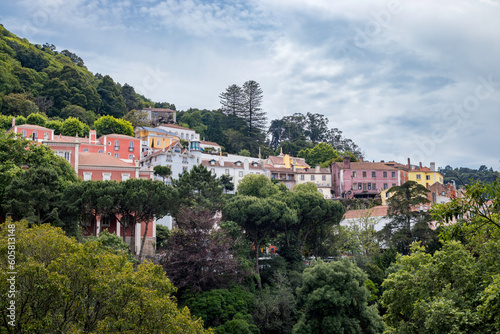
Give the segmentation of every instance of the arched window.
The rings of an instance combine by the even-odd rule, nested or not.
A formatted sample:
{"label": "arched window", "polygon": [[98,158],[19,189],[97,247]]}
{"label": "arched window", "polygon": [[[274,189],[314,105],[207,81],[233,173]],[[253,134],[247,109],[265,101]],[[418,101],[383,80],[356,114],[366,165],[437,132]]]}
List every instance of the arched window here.
{"label": "arched window", "polygon": [[49,133],[48,132],[44,132],[44,140],[49,140]]}
{"label": "arched window", "polygon": [[89,151],[88,148],[84,148],[83,152],[87,153]]}
{"label": "arched window", "polygon": [[134,151],[134,143],[135,142],[131,141],[129,143],[129,151],[132,152]]}
{"label": "arched window", "polygon": [[119,141],[117,140],[115,140],[114,144],[114,148],[115,150],[119,150]]}
{"label": "arched window", "polygon": [[101,149],[97,151],[99,152],[97,153],[103,153],[103,150]]}
{"label": "arched window", "polygon": [[21,135],[24,139],[26,136],[26,131],[24,130],[21,131]]}
{"label": "arched window", "polygon": [[37,140],[38,136],[37,137],[37,133],[35,130],[32,134],[32,138],[35,142]]}
{"label": "arched window", "polygon": [[181,133],[181,138],[183,141],[184,137],[184,133]]}

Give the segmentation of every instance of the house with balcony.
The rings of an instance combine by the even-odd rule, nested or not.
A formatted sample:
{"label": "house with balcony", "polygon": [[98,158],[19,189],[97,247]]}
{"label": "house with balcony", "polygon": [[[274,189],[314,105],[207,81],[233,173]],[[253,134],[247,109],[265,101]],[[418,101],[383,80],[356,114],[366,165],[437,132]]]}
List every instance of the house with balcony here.
{"label": "house with balcony", "polygon": [[400,185],[408,180],[408,172],[406,166],[393,162],[366,162],[362,161],[358,162],[351,162],[349,157],[344,157],[343,162],[336,162],[332,164],[332,192],[333,198],[374,198],[378,196],[381,191],[391,188],[393,186]]}

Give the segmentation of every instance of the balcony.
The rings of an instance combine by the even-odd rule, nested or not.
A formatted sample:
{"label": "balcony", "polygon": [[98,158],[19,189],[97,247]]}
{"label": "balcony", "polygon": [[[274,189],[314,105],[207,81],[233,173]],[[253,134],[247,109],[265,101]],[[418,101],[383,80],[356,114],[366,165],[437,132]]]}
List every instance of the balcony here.
{"label": "balcony", "polygon": [[120,146],[119,145],[115,145],[114,148],[114,150],[119,150],[120,148]]}
{"label": "balcony", "polygon": [[[133,147],[129,147],[128,150],[129,152],[133,152],[134,151],[134,147],[132,146]],[[116,148],[116,147],[115,146],[115,148]]]}

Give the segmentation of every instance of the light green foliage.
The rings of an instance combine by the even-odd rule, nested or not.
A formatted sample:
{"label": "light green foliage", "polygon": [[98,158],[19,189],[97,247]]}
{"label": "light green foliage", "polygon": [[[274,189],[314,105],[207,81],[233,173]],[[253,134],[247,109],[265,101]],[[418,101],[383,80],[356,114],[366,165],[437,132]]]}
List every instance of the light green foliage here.
{"label": "light green foliage", "polygon": [[61,134],[65,136],[76,136],[81,137],[88,136],[90,129],[87,125],[82,122],[77,118],[72,117],[68,117],[62,124],[61,130]]}
{"label": "light green foliage", "polygon": [[262,198],[269,197],[278,194],[279,190],[278,188],[269,178],[262,174],[258,175],[252,174],[247,174],[241,181],[238,185],[237,189],[238,195],[251,196]]}
{"label": "light green foliage", "polygon": [[313,148],[301,150],[298,154],[298,157],[305,158],[306,163],[313,167],[317,165],[321,165],[323,167],[328,167],[328,163],[336,159],[340,156],[338,152],[330,145],[326,143],[322,142],[313,147]]}
{"label": "light green foliage", "polygon": [[[58,120],[51,120],[46,122],[45,127],[55,130],[53,135],[57,135],[61,134],[63,126],[63,122],[62,122]],[[16,122],[17,124],[18,120],[16,117]]]}
{"label": "light green foliage", "polygon": [[134,130],[132,125],[130,122],[110,116],[102,116],[94,122],[94,126],[96,130],[98,135],[115,134],[121,134],[130,136],[134,136]]}
{"label": "light green foliage", "polygon": [[29,115],[28,116],[26,120],[26,124],[30,124],[37,125],[44,127],[47,121],[47,117],[45,115],[38,113],[33,113]]}
{"label": "light green foliage", "polygon": [[367,300],[371,294],[365,286],[366,276],[361,270],[348,260],[327,263],[320,261],[313,261],[310,266],[304,271],[302,286],[297,289],[297,296],[301,314],[299,320],[293,329],[293,334],[311,333],[381,333],[384,328],[383,322],[375,306],[368,306]]}
{"label": "light green foliage", "polygon": [[[16,333],[53,333],[58,332],[69,333],[169,333],[205,333],[202,322],[193,318],[187,308],[179,310],[172,295],[176,289],[165,276],[161,267],[147,263],[134,267],[123,254],[115,254],[104,249],[98,241],[89,241],[84,244],[77,243],[74,239],[67,238],[62,231],[47,224],[28,228],[26,223],[17,223],[9,222],[0,226],[0,290],[2,297],[0,301],[0,319],[4,328],[11,328]],[[14,329],[6,324],[8,278],[7,259],[7,244],[8,224],[15,224],[16,244],[16,319]]]}
{"label": "light green foliage", "polygon": [[303,183],[295,185],[293,189],[294,192],[306,192],[316,194],[318,194],[318,188],[315,183],[309,182],[305,182],[307,183]]}
{"label": "light green foliage", "polygon": [[341,252],[353,255],[368,257],[372,256],[380,251],[380,245],[377,240],[377,234],[374,227],[379,223],[379,219],[371,217],[371,212],[366,210],[366,213],[360,217],[346,222],[343,226],[338,226],[339,232],[344,235],[339,246]]}
{"label": "light green foliage", "polygon": [[246,149],[243,149],[239,151],[238,154],[239,155],[249,157],[251,156],[250,151]]}
{"label": "light green foliage", "polygon": [[244,315],[238,312],[231,321],[226,322],[222,325],[214,328],[214,333],[219,334],[259,334],[261,333],[258,327],[253,324],[251,314]]}

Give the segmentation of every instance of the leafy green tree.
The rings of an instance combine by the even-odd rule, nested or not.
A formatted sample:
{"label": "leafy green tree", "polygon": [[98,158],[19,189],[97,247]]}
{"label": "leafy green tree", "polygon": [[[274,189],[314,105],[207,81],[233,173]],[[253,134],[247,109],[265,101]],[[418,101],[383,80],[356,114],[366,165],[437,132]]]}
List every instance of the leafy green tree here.
{"label": "leafy green tree", "polygon": [[[63,122],[62,122],[58,120],[50,120],[45,123],[45,127],[55,130],[53,134],[57,135],[61,134],[63,125]],[[16,122],[17,124],[18,120],[16,117]]]}
{"label": "leafy green tree", "polygon": [[86,110],[82,107],[75,105],[68,105],[62,109],[60,115],[62,118],[66,118],[73,117],[78,119],[82,122],[90,126],[94,124],[95,120],[95,115],[93,111],[90,111]]}
{"label": "leafy green tree", "polygon": [[306,133],[312,143],[317,144],[325,140],[328,132],[328,120],[325,116],[321,114],[317,114],[307,113],[306,118],[307,116],[307,129]]}
{"label": "leafy green tree", "polygon": [[134,136],[134,130],[132,125],[130,122],[110,116],[102,116],[94,122],[94,126],[98,134],[98,135],[117,134],[121,134],[130,136]]}
{"label": "leafy green tree", "polygon": [[224,174],[219,178],[221,186],[224,188],[224,192],[226,192],[234,190],[234,184],[232,181],[232,177]]}
{"label": "leafy green tree", "polygon": [[170,231],[167,226],[166,226],[158,224],[156,226],[156,248],[157,252],[163,250],[166,246],[167,241],[170,235]]}
{"label": "leafy green tree", "polygon": [[101,104],[99,108],[97,113],[101,115],[108,115],[119,118],[123,116],[127,110],[126,107],[126,102],[121,93],[119,87],[113,80],[109,75],[105,75],[99,83],[97,87],[97,92],[101,99]]}
{"label": "leafy green tree", "polygon": [[61,130],[61,134],[67,136],[76,136],[81,137],[88,136],[90,129],[89,127],[78,119],[73,117],[68,117],[62,124]]}
{"label": "leafy green tree", "polygon": [[156,165],[153,169],[154,169],[154,175],[162,178],[165,184],[166,178],[170,177],[172,173],[170,168],[167,166]]}
{"label": "leafy green tree", "polygon": [[[426,195],[430,192],[425,187],[414,181],[408,181],[400,186],[394,186],[387,191],[391,196],[388,200],[388,217],[391,221],[383,228],[382,235],[386,242],[393,244],[396,249],[403,254],[408,254],[410,249],[410,244],[414,241],[418,241],[420,236],[416,233],[418,229],[430,229],[427,225],[430,217],[429,213],[420,209],[420,207],[430,202]],[[433,240],[424,239],[424,243],[429,243]]]}
{"label": "leafy green tree", "polygon": [[9,229],[15,224],[16,244],[16,318],[13,326],[8,324],[8,299],[4,297],[0,298],[0,322],[2,327],[16,333],[94,332],[137,333],[205,333],[202,322],[193,318],[186,307],[180,311],[172,294],[177,290],[166,277],[160,266],[149,263],[139,264],[135,269],[133,264],[127,260],[126,255],[106,250],[99,241],[89,241],[83,244],[65,236],[63,231],[48,224],[28,228],[27,223],[10,221],[0,226],[0,280],[0,294],[6,297],[10,287],[8,279],[12,275],[7,263]]}
{"label": "leafy green tree", "polygon": [[278,186],[274,184],[269,178],[264,175],[249,174],[244,177],[238,185],[237,189],[238,195],[253,196],[261,198],[266,198],[278,194],[279,190]]}
{"label": "leafy green tree", "polygon": [[366,275],[351,262],[346,260],[328,263],[320,261],[314,261],[304,270],[302,286],[297,289],[298,304],[301,310],[301,315],[293,330],[293,334],[308,333],[381,333],[384,329],[384,324],[375,306],[368,306],[367,299],[371,295],[365,285]]}
{"label": "leafy green tree", "polygon": [[2,109],[1,110],[2,114],[7,115],[18,116],[22,116],[26,117],[33,113],[38,113],[39,110],[35,103],[31,100],[29,96],[24,94],[11,93],[3,97]]}
{"label": "leafy green tree", "polygon": [[335,151],[332,146],[328,144],[323,142],[318,144],[310,149],[301,150],[298,154],[298,157],[305,158],[306,163],[313,167],[317,165],[321,165],[323,167],[328,167],[332,160],[334,160],[340,157],[339,152]]}
{"label": "leafy green tree", "polygon": [[259,257],[260,247],[271,237],[276,236],[278,232],[286,225],[292,223],[296,218],[293,211],[289,209],[285,203],[273,198],[259,198],[252,196],[238,195],[230,200],[225,206],[223,211],[223,215],[226,220],[233,221],[240,225],[245,232],[246,237],[251,241],[255,249],[255,259],[256,263],[255,268],[257,278],[257,282],[259,289],[262,287],[261,283],[260,274]]}
{"label": "leafy green tree", "polygon": [[30,124],[37,125],[44,127],[45,126],[47,121],[47,117],[45,115],[38,113],[33,113],[29,115],[28,116],[26,120],[26,124]]}
{"label": "leafy green tree", "polygon": [[251,155],[250,156],[250,151],[246,150],[247,149],[243,149],[239,151],[238,154],[238,155],[250,157]]}
{"label": "leafy green tree", "polygon": [[139,107],[139,103],[137,95],[134,88],[126,83],[121,87],[121,94],[124,100],[125,100],[125,104],[127,113],[134,109],[136,109]]}
{"label": "leafy green tree", "polygon": [[190,295],[185,301],[186,305],[194,315],[200,317],[203,321],[206,327],[215,327],[220,326],[234,318],[238,313],[246,315],[252,312],[254,304],[254,295],[239,286],[234,286],[229,289],[214,289],[200,293]]}
{"label": "leafy green tree", "polygon": [[214,213],[222,207],[223,201],[222,195],[223,190],[218,179],[202,165],[196,165],[188,172],[186,171],[179,175],[179,178],[172,181],[175,192],[176,203],[173,215],[177,218],[177,212],[180,207],[193,207],[195,206],[209,209],[210,211]]}

